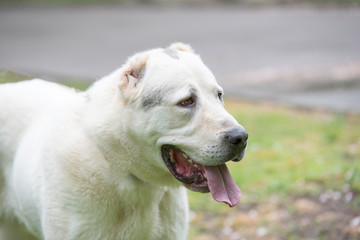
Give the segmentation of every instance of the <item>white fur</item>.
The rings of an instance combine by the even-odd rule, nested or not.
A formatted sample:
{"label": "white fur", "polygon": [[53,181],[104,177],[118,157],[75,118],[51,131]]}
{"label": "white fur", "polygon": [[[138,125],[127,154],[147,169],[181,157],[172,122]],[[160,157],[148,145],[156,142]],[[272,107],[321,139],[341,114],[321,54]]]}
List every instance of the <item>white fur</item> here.
{"label": "white fur", "polygon": [[[188,206],[185,188],[170,174],[161,157],[160,149],[163,144],[175,144],[201,163],[207,161],[199,151],[216,145],[219,140],[215,133],[238,124],[224,109],[217,96],[217,91],[221,90],[211,73],[186,44],[175,44],[170,47],[178,55],[178,59],[165,54],[163,49],[152,50],[135,55],[121,68],[98,81],[85,92],[78,92],[63,86],[41,80],[26,81],[13,84],[4,84],[0,86],[0,218],[5,222],[13,217],[17,218],[33,234],[39,238],[48,240],[129,239],[186,239],[188,219]],[[176,105],[182,98],[186,98],[192,90],[197,90],[197,96],[201,104],[196,111],[182,108]],[[158,104],[145,109],[144,96],[148,96],[155,101],[161,97]],[[3,225],[2,232],[7,231]]]}

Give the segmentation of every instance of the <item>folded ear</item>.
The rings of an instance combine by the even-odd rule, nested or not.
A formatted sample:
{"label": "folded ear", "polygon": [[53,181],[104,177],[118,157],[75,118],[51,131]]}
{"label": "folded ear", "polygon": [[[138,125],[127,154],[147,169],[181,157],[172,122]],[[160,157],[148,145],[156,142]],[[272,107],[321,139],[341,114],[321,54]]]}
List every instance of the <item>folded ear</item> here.
{"label": "folded ear", "polygon": [[120,87],[120,88],[125,89],[132,89],[136,88],[138,84],[141,80],[143,77],[145,73],[147,60],[148,59],[148,55],[143,53],[140,53],[130,58],[128,62],[122,77],[122,81]]}
{"label": "folded ear", "polygon": [[187,52],[194,52],[190,45],[179,42],[171,44],[169,48],[175,50]]}

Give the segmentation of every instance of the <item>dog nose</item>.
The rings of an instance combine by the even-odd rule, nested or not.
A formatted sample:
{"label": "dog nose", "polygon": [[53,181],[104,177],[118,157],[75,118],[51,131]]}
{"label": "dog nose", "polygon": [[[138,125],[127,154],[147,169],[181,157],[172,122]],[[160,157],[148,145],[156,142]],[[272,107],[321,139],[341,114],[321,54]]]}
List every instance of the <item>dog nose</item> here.
{"label": "dog nose", "polygon": [[248,138],[248,134],[244,129],[239,127],[240,128],[236,128],[230,131],[227,137],[228,140],[231,144],[240,146],[245,145]]}

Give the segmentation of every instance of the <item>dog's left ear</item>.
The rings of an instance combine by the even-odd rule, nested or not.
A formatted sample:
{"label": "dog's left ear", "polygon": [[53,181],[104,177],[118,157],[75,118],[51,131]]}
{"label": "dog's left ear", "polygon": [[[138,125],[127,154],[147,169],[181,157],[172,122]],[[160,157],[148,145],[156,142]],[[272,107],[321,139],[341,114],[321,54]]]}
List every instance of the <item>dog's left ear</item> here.
{"label": "dog's left ear", "polygon": [[148,59],[148,55],[143,53],[140,53],[130,58],[128,62],[122,77],[120,87],[121,89],[126,90],[135,89],[145,74],[147,59]]}

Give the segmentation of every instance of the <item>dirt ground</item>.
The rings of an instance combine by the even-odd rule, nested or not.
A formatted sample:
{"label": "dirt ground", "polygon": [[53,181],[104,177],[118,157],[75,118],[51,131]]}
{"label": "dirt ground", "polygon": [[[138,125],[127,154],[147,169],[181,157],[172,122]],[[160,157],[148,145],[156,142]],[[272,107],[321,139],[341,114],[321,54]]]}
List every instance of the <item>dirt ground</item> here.
{"label": "dirt ground", "polygon": [[317,197],[307,196],[301,196],[295,197],[289,196],[285,199],[278,196],[273,196],[266,201],[261,201],[257,203],[241,203],[238,207],[216,215],[204,212],[200,213],[192,212],[192,220],[189,228],[196,228],[197,233],[190,239],[203,240],[213,240],[217,239],[226,240],[286,240],[290,239],[297,240],[303,239],[310,240],[314,239],[339,240],[360,240],[360,220],[359,193],[354,193],[345,186],[341,191],[326,190]]}

